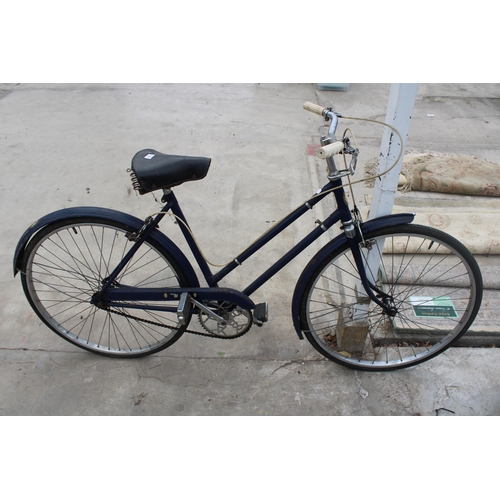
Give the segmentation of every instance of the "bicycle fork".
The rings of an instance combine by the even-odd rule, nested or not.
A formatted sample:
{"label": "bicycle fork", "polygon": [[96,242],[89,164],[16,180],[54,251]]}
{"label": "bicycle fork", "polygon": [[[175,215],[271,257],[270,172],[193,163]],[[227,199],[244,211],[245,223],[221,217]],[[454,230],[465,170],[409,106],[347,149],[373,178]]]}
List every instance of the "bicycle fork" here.
{"label": "bicycle fork", "polygon": [[[344,189],[342,188],[334,191],[334,195],[336,199],[338,210],[341,215],[342,224],[342,228],[349,244],[360,278],[360,283],[357,284],[357,302],[359,305],[353,313],[355,315],[366,316],[366,309],[371,299],[391,317],[394,317],[397,313],[392,297],[378,288],[369,279],[366,269],[370,269],[370,275],[375,276],[379,263],[378,259],[368,259],[363,257],[360,246],[362,246],[370,250],[370,243],[365,241],[360,224],[360,220],[355,216],[353,221],[351,212],[345,198]],[[330,169],[335,168],[334,159],[330,158],[327,160],[332,160],[329,165]],[[337,186],[343,186],[339,175],[336,180]]]}
{"label": "bicycle fork", "polygon": [[357,296],[360,309],[371,299],[387,313],[390,317],[394,317],[398,313],[391,296],[381,290],[370,281],[367,272],[367,268],[370,269],[370,274],[374,275],[373,269],[378,268],[378,261],[375,266],[368,258],[364,258],[361,251],[361,245],[370,250],[370,243],[364,240],[361,229],[358,224],[352,231],[350,228],[344,228],[359,275],[362,289],[357,290]]}

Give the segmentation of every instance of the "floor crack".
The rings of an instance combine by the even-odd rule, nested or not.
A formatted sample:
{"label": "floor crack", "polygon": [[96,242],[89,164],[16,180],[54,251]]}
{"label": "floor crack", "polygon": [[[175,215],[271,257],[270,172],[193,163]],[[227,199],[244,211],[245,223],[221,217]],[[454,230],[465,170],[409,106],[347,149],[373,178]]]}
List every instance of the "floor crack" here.
{"label": "floor crack", "polygon": [[358,394],[362,399],[366,399],[369,395],[368,391],[362,387],[360,377],[359,379],[358,371],[354,369],[354,376],[356,385],[356,389]]}

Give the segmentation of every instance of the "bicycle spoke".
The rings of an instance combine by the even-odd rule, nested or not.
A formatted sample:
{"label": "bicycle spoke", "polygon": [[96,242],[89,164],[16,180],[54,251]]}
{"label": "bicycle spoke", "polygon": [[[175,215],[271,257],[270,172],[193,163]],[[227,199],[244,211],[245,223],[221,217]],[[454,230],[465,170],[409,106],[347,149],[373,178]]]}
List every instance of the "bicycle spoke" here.
{"label": "bicycle spoke", "polygon": [[[36,311],[46,323],[60,335],[76,345],[103,354],[118,356],[132,356],[145,354],[164,348],[179,338],[183,331],[178,323],[175,306],[171,307],[170,311],[148,310],[148,303],[138,302],[129,304],[139,308],[128,309],[125,303],[120,307],[107,310],[91,304],[91,299],[127,253],[132,244],[125,235],[130,229],[99,223],[80,221],[61,225],[45,235],[41,235],[40,240],[33,248],[25,270],[21,273],[26,283],[26,290]],[[113,286],[146,287],[178,287],[181,283],[169,260],[155,246],[144,243],[126,264]]]}
{"label": "bicycle spoke", "polygon": [[[366,295],[348,247],[338,252],[323,268],[304,297],[306,310],[307,326],[303,331],[318,350],[330,359],[363,369],[391,369],[415,364],[435,355],[446,347],[463,331],[472,314],[473,307],[477,308],[475,278],[463,258],[447,243],[435,237],[441,232],[425,228],[412,230],[414,226],[408,226],[408,233],[391,234],[390,229],[380,230],[378,235],[366,238],[366,246],[361,253],[367,276],[377,288],[389,297],[396,312],[394,318],[390,317]],[[372,269],[373,262],[379,262]]]}

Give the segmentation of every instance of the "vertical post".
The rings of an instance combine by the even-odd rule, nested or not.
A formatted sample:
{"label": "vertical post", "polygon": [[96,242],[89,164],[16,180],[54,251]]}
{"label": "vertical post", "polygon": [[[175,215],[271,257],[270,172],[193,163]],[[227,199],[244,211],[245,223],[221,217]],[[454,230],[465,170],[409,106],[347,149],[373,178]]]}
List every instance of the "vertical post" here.
{"label": "vertical post", "polygon": [[377,174],[382,173],[393,164],[399,154],[402,147],[403,153],[398,163],[391,171],[380,178],[376,179],[370,211],[369,219],[391,214],[396,193],[409,131],[411,118],[418,88],[418,84],[392,84],[391,87],[385,122],[394,127],[400,132],[404,143],[401,144],[398,136],[389,128],[385,127],[381,143]]}
{"label": "vertical post", "polygon": [[[391,166],[397,158],[402,147],[403,153],[394,168],[389,172],[376,180],[369,216],[369,219],[391,214],[396,194],[407,141],[412,113],[419,84],[392,84],[389,99],[386,116],[386,122],[398,130],[404,143],[400,144],[399,136],[386,126],[382,139],[377,173],[381,173]],[[380,263],[380,256],[383,252],[384,241],[380,240],[378,246],[367,252],[366,259],[366,271],[369,279],[376,279]]]}
{"label": "vertical post", "polygon": [[[403,144],[400,143],[399,136],[391,129],[385,127],[381,143],[377,174],[384,172],[395,162],[402,147],[403,153],[398,162],[391,171],[376,180],[369,217],[371,219],[385,215],[389,215],[392,211],[396,194],[414,105],[418,86],[417,84],[392,84],[390,93],[385,122],[398,130],[401,135]],[[348,352],[363,351],[369,328],[368,317],[369,313],[370,299],[365,291],[361,281],[357,278],[355,285],[356,302],[345,312],[346,318],[341,317],[336,329],[339,348]],[[366,262],[366,272],[368,279],[373,281],[377,279],[380,261],[385,241],[379,241],[379,247],[372,247],[364,250]]]}

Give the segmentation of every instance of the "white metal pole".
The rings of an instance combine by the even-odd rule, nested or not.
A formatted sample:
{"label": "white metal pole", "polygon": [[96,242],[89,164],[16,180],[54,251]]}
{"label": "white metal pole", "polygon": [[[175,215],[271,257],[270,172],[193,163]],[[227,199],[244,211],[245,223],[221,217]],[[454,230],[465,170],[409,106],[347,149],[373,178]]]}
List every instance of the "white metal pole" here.
{"label": "white metal pole", "polygon": [[370,211],[369,219],[391,214],[396,193],[409,131],[411,118],[418,88],[418,84],[392,84],[391,87],[385,122],[394,127],[400,132],[404,143],[401,144],[398,136],[390,128],[385,127],[381,143],[377,174],[381,173],[391,166],[397,158],[402,147],[404,152],[397,165],[389,172],[383,176],[376,179]]}
{"label": "white metal pole", "polygon": [[[385,122],[398,130],[404,143],[401,144],[399,137],[394,131],[385,126],[381,144],[377,174],[384,172],[395,162],[402,148],[403,152],[396,166],[388,173],[376,179],[371,206],[369,214],[369,219],[391,214],[396,194],[407,141],[412,113],[419,84],[392,84],[390,93]],[[385,240],[379,240],[378,245],[372,248],[366,252],[366,271],[368,279],[372,281],[376,280],[380,263],[380,258],[383,252]],[[367,297],[359,281],[357,288],[360,297]]]}
{"label": "white metal pole", "polygon": [[[381,145],[377,174],[384,172],[395,162],[402,146],[404,151],[417,90],[417,84],[392,84],[386,116],[386,122],[398,130],[402,137],[403,145],[393,130],[385,127]],[[355,284],[356,300],[345,313],[351,322],[347,326],[342,319],[336,327],[337,341],[340,348],[347,351],[362,349],[369,331],[369,314],[370,300],[358,278]],[[397,189],[400,172],[404,155],[401,155],[397,165],[389,172],[376,180],[369,217],[370,219],[391,214]],[[381,248],[373,247],[365,250],[367,279],[375,281],[377,277],[384,242],[380,241]]]}

